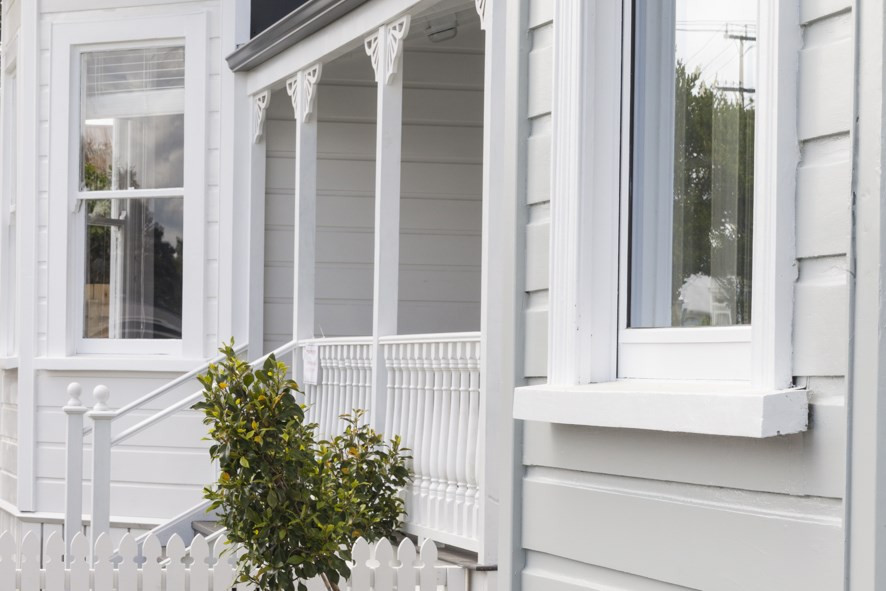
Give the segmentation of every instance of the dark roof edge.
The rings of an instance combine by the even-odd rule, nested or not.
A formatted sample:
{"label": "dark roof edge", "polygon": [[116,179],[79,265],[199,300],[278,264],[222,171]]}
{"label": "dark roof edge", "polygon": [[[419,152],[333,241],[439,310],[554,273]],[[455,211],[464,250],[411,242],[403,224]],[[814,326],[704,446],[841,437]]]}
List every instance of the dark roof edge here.
{"label": "dark roof edge", "polygon": [[226,58],[229,67],[233,72],[249,71],[338,19],[369,0],[311,0],[293,11],[253,38],[240,46]]}

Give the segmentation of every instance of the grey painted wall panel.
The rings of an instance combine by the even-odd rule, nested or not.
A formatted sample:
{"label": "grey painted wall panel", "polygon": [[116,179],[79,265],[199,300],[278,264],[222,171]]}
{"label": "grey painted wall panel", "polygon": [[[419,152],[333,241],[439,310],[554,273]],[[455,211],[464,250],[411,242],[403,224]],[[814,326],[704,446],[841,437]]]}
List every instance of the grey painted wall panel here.
{"label": "grey painted wall panel", "polygon": [[687,587],[677,586],[613,570],[590,565],[543,553],[531,551],[527,553],[526,567],[523,573],[523,591],[687,591]]}
{"label": "grey painted wall panel", "polygon": [[797,219],[796,234],[796,253],[798,258],[823,256],[847,253],[850,237],[851,215],[850,183],[851,165],[848,159],[839,162],[813,166],[802,166],[798,168],[796,215]]}
{"label": "grey painted wall panel", "polygon": [[[741,493],[727,494],[720,490],[667,484],[646,488],[647,482],[624,479],[594,478],[558,481],[557,474],[532,475],[532,471],[524,481],[523,543],[529,549],[696,589],[727,591],[746,591],[750,589],[776,589],[780,591],[841,588],[842,580],[841,561],[833,559],[842,555],[842,531],[839,525],[840,503],[807,499],[800,501]],[[792,511],[783,501],[795,506]]]}
{"label": "grey painted wall panel", "polygon": [[812,428],[807,433],[761,440],[735,437],[725,437],[560,425],[529,421],[525,423],[523,461],[526,466],[547,466],[572,470],[788,494],[841,498],[844,488],[844,470],[845,408],[840,405],[814,405],[812,412]]}
{"label": "grey painted wall panel", "polygon": [[851,126],[853,77],[851,40],[847,39],[803,50],[800,55],[799,86],[800,106],[798,116],[798,136],[802,140],[844,132]]}

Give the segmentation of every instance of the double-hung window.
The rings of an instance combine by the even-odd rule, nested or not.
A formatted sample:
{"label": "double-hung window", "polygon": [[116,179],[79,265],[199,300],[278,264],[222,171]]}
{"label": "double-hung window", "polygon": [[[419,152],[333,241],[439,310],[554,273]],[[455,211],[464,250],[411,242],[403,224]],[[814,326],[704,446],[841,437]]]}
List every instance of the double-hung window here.
{"label": "double-hung window", "polygon": [[86,343],[98,340],[181,340],[183,319],[183,267],[186,238],[184,230],[185,118],[185,48],[179,45],[86,51],[80,54],[80,120],[79,197],[85,231],[81,340]]}
{"label": "double-hung window", "polygon": [[624,155],[621,221],[618,376],[624,378],[700,378],[730,380],[749,379],[751,372],[751,334],[753,290],[756,102],[757,97],[758,11],[757,0],[701,2],[697,0],[635,0],[632,9],[631,75],[626,82],[629,103],[625,106],[630,124],[623,128]]}

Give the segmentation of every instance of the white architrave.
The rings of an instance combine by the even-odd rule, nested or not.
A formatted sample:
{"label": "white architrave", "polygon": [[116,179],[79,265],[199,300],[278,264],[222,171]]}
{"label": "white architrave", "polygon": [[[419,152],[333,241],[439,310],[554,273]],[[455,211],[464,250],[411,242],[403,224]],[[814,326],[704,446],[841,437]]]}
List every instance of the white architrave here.
{"label": "white architrave", "polygon": [[266,90],[257,94],[254,98],[255,117],[254,122],[254,142],[258,143],[262,141],[264,137],[264,127],[267,111],[270,101],[270,91]]}
{"label": "white architrave", "polygon": [[551,249],[550,254],[551,282],[548,379],[551,384],[571,385],[612,380],[616,375],[618,252],[619,142],[621,67],[621,11],[614,5],[603,11],[582,0],[557,0],[555,5],[554,74],[552,149]]}
{"label": "white architrave", "polygon": [[[391,23],[384,25],[363,43],[375,69],[377,89],[374,269],[372,391],[372,403],[370,408],[382,409],[386,408],[386,369],[378,338],[398,334],[398,303],[401,163],[403,85],[399,67],[403,49],[403,40],[409,29],[410,17],[406,15]],[[379,430],[383,430],[385,417],[379,411],[370,416],[371,423]]]}
{"label": "white architrave", "polygon": [[314,338],[316,231],[317,188],[317,120],[313,113],[317,86],[323,67],[319,63],[297,73],[287,81],[286,88],[291,98],[296,125],[295,142],[295,215],[293,311],[293,337],[300,340]]}

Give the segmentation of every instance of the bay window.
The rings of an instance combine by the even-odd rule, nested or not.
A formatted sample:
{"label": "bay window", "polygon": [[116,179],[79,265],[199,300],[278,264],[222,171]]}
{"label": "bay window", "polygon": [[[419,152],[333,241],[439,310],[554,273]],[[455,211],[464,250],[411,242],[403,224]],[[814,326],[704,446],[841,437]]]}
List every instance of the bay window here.
{"label": "bay window", "polygon": [[181,46],[85,51],[80,56],[80,156],[78,197],[85,212],[85,258],[81,338],[86,339],[182,339],[185,172],[184,142],[185,72],[185,50]]}

